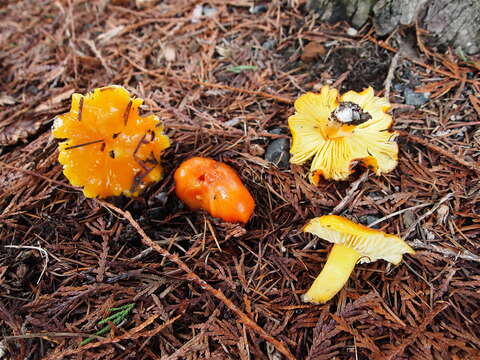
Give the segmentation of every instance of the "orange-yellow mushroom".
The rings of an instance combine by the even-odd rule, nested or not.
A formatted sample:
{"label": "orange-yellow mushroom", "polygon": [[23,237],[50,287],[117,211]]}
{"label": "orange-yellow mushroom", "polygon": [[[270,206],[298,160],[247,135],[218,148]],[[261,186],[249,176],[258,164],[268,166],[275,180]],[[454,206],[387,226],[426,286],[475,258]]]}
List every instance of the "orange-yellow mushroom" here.
{"label": "orange-yellow mushroom", "polygon": [[150,183],[160,180],[162,176],[162,169],[160,165],[160,155],[170,144],[169,138],[163,134],[163,126],[155,115],[141,117],[137,111],[144,100],[130,97],[127,90],[119,86],[110,86],[102,88],[98,88],[84,96],[77,93],[73,94],[70,112],[58,116],[54,122],[52,134],[55,138],[67,139],[59,144],[59,161],[63,166],[63,172],[72,185],[82,187],[84,195],[90,198],[122,195],[137,196],[142,189]]}
{"label": "orange-yellow mushroom", "polygon": [[400,263],[404,253],[414,254],[414,250],[404,241],[398,237],[353,222],[340,216],[332,215],[328,215],[312,219],[305,227],[303,231],[311,233],[334,244],[323,269],[309,289],[303,296],[303,302],[323,303],[329,300],[337,294],[345,284],[357,263],[367,263],[382,259],[390,262],[396,265]]}
{"label": "orange-yellow mushroom", "polygon": [[391,171],[396,167],[397,163],[398,146],[394,140],[397,134],[389,130],[393,122],[392,117],[386,112],[390,109],[390,105],[386,99],[374,96],[374,92],[370,87],[359,93],[352,91],[347,92],[340,97],[337,90],[324,86],[319,94],[313,93],[307,93],[299,97],[294,104],[296,112],[288,120],[293,139],[292,143],[290,163],[301,164],[313,158],[309,175],[310,183],[318,184],[320,177],[336,180],[344,180],[351,174],[353,165],[358,161],[372,168],[377,175]]}
{"label": "orange-yellow mushroom", "polygon": [[192,210],[201,209],[205,210],[215,217],[220,218],[228,222],[240,222],[245,223],[249,220],[253,213],[255,203],[253,198],[235,171],[230,166],[212,159],[199,157],[193,157],[183,162],[176,171],[174,175],[175,187],[177,196]]}

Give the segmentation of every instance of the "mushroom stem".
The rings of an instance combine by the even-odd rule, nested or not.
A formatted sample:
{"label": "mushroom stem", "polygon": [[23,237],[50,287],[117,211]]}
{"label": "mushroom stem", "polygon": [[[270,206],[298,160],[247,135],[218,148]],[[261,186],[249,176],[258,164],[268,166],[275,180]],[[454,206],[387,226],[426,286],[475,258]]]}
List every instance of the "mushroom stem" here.
{"label": "mushroom stem", "polygon": [[337,294],[346,283],[357,262],[360,258],[361,254],[355,250],[342,244],[334,244],[323,269],[307,292],[303,296],[302,300],[305,302],[320,303],[325,303]]}

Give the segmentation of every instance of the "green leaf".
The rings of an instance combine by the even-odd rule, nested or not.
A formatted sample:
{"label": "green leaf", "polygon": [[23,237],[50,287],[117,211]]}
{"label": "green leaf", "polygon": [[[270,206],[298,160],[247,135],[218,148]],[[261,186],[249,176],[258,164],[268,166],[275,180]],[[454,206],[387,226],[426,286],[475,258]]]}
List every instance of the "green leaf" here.
{"label": "green leaf", "polygon": [[228,71],[236,73],[240,73],[244,71],[252,70],[253,71],[258,70],[258,67],[253,65],[237,65],[239,66],[235,66],[228,69]]}

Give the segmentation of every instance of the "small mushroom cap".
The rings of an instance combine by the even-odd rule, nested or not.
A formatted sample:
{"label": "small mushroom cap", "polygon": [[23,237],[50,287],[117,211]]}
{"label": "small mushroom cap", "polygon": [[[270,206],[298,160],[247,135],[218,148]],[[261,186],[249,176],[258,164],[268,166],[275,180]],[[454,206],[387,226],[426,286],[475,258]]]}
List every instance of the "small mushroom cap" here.
{"label": "small mushroom cap", "polygon": [[399,264],[404,253],[414,254],[414,250],[404,241],[399,237],[355,223],[343,217],[334,215],[328,215],[320,217],[314,218],[304,227],[304,231],[318,236],[334,244],[342,244],[355,250],[362,255],[358,263],[364,263],[373,262],[379,259],[385,260],[394,264]]}

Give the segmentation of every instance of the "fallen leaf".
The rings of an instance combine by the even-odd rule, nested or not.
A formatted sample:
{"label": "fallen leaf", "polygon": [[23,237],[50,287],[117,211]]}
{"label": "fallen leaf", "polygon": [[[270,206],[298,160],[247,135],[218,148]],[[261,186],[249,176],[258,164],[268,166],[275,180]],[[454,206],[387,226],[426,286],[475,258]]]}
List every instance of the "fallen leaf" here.
{"label": "fallen leaf", "polygon": [[30,119],[23,119],[15,122],[4,128],[0,128],[0,146],[11,145],[16,144],[20,140],[24,139],[33,134],[37,132],[41,124],[41,120],[33,121]]}
{"label": "fallen leaf", "polygon": [[151,8],[156,4],[157,0],[136,0],[136,4],[137,8],[142,9],[146,9]]}
{"label": "fallen leaf", "polygon": [[166,45],[163,49],[163,56],[167,62],[174,62],[176,58],[176,51],[174,46],[169,44],[170,45]]}
{"label": "fallen leaf", "polygon": [[112,5],[119,6],[128,7],[130,2],[130,0],[111,0]]}
{"label": "fallen leaf", "polygon": [[203,13],[203,5],[201,4],[197,4],[193,10],[192,13],[191,18],[191,22],[195,24],[200,22],[200,19]]}
{"label": "fallen leaf", "polygon": [[12,105],[16,103],[16,100],[11,96],[4,93],[2,94],[0,94],[0,106],[8,105]]}
{"label": "fallen leaf", "polygon": [[326,50],[324,46],[317,42],[313,41],[309,43],[304,47],[303,52],[301,56],[301,60],[304,62],[308,62],[312,61],[318,57],[326,54]]}
{"label": "fallen leaf", "polygon": [[50,98],[48,101],[37,106],[35,109],[36,112],[44,111],[55,106],[56,105],[60,104],[63,100],[69,99],[72,94],[75,91],[71,88],[68,89],[55,96]]}

